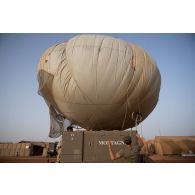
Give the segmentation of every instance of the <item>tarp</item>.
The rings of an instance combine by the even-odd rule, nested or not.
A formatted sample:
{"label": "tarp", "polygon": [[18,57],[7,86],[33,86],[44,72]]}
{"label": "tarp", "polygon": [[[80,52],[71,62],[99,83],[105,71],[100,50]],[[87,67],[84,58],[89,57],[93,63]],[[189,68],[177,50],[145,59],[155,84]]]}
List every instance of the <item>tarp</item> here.
{"label": "tarp", "polygon": [[46,50],[39,62],[38,69],[39,94],[43,96],[50,110],[51,127],[50,130],[50,137],[58,137],[63,130],[63,117],[78,125],[86,129],[99,130],[123,130],[135,126],[135,121],[132,117],[132,113],[140,113],[143,120],[150,114],[158,102],[161,79],[160,74],[155,62],[144,50],[137,46],[124,41],[107,36],[97,35],[80,35],[74,37],[66,42],[54,46]]}
{"label": "tarp", "polygon": [[182,153],[187,154],[191,154],[189,153],[195,154],[195,136],[156,136],[155,139],[155,150],[156,154],[161,155],[182,155]]}

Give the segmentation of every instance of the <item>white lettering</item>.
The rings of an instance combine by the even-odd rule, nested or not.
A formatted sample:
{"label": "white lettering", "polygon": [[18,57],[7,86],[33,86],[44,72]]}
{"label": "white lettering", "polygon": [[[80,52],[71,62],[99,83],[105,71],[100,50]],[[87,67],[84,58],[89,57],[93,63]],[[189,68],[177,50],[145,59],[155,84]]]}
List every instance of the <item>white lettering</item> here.
{"label": "white lettering", "polygon": [[[119,140],[115,141],[111,141],[110,140],[111,144],[112,145],[124,145],[124,141],[120,141]],[[100,145],[108,145],[108,143],[109,141],[106,141],[99,140],[98,143]]]}

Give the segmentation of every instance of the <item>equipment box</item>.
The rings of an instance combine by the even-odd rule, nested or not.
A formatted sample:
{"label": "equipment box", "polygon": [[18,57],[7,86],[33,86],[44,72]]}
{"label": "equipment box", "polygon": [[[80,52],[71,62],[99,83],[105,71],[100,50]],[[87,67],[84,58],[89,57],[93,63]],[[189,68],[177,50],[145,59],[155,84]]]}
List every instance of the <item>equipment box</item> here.
{"label": "equipment box", "polygon": [[118,152],[123,146],[124,148],[124,143],[123,138],[128,135],[132,135],[132,143],[133,145],[136,141],[135,134],[137,132],[133,131],[105,131],[101,130],[103,131],[82,131],[64,132],[62,138],[62,143],[61,162],[92,162],[96,163],[105,162],[115,162],[113,163],[120,162],[128,162],[124,159],[120,159],[112,161],[110,159],[108,147],[108,141],[111,141],[112,147],[114,153]]}

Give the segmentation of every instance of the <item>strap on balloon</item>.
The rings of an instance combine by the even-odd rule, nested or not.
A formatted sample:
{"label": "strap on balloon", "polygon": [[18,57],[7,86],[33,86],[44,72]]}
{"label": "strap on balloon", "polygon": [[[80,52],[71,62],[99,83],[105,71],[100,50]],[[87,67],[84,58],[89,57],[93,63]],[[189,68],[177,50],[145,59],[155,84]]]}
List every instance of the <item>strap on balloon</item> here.
{"label": "strap on balloon", "polygon": [[138,124],[142,121],[142,114],[139,112],[133,112],[132,114],[132,118],[135,122],[136,130],[137,132],[137,128]]}

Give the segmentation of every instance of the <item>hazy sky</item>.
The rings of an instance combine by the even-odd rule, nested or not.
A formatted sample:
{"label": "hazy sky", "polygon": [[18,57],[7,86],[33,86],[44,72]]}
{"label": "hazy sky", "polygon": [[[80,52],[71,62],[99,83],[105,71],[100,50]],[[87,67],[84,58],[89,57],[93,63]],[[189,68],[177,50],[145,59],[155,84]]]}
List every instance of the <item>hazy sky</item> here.
{"label": "hazy sky", "polygon": [[[37,64],[41,56],[46,49],[54,44],[62,42],[76,35],[77,34],[0,34],[0,100],[0,142],[5,141],[36,140],[45,141],[54,140],[48,138],[49,129],[50,123],[49,118],[48,109],[42,97],[37,94],[38,85],[36,76],[37,70]],[[156,61],[160,71],[162,81],[159,101],[153,112],[142,123],[142,132],[145,138],[152,138],[156,135],[195,135],[195,45],[195,34],[110,34],[111,36],[135,43],[146,50]]]}

